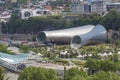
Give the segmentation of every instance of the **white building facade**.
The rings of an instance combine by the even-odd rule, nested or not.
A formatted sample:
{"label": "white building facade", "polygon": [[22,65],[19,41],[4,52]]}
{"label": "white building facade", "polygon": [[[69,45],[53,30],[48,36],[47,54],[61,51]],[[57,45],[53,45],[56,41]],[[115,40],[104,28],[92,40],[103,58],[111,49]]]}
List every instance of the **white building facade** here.
{"label": "white building facade", "polygon": [[93,1],[95,2],[91,2],[91,12],[94,13],[105,13],[107,11],[106,6],[106,5],[105,1]]}
{"label": "white building facade", "polygon": [[89,13],[90,11],[90,4],[86,4],[85,2],[85,4],[80,2],[78,3],[74,2],[76,3],[73,3],[70,7],[70,12],[73,14],[80,14]]}
{"label": "white building facade", "polygon": [[118,11],[119,13],[120,11],[120,3],[108,3],[106,4],[107,6],[107,11],[109,11],[113,9]]}
{"label": "white building facade", "polygon": [[77,1],[79,2],[75,2],[71,4],[70,8],[70,12],[76,14],[80,14],[93,13],[99,13],[97,14],[105,13],[107,10],[106,6],[106,2],[104,1],[95,1],[89,2],[81,1]]}
{"label": "white building facade", "polygon": [[31,17],[38,16],[48,15],[52,15],[52,12],[50,10],[44,9],[23,9],[19,12],[21,12],[21,19],[27,19]]}

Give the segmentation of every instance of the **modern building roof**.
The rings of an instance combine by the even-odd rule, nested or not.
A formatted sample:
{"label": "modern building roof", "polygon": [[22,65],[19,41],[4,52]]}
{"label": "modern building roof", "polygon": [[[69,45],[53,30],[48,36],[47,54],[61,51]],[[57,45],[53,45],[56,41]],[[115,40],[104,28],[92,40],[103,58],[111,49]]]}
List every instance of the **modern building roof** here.
{"label": "modern building roof", "polygon": [[11,64],[18,64],[27,59],[28,56],[32,54],[31,52],[27,53],[23,53],[14,55],[7,54],[2,52],[0,52],[0,60],[2,60]]}

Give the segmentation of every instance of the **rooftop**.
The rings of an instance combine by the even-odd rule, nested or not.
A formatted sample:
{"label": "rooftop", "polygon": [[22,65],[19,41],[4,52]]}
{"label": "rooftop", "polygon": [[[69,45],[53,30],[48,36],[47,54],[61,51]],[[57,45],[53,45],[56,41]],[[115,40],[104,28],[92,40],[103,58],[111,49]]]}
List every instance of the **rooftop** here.
{"label": "rooftop", "polygon": [[31,54],[33,54],[31,52],[27,53],[23,53],[14,55],[7,54],[2,52],[0,52],[0,60],[2,60],[11,64],[18,64],[27,59],[27,57]]}

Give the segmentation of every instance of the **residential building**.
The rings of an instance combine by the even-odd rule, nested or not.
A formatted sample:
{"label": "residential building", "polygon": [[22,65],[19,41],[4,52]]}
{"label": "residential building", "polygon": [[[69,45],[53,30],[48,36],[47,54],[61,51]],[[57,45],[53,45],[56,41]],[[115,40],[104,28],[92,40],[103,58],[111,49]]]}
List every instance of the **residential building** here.
{"label": "residential building", "polygon": [[104,1],[90,1],[92,2],[84,1],[79,1],[77,2],[73,2],[70,7],[70,9],[71,13],[76,14],[81,14],[94,13],[101,14],[106,12],[107,11],[106,6],[106,2]]}
{"label": "residential building", "polygon": [[70,6],[70,10],[72,14],[80,14],[89,13],[90,11],[90,4],[88,3],[83,3],[81,2],[77,3],[79,2],[75,2],[71,4],[73,5]]}
{"label": "residential building", "polygon": [[1,13],[0,16],[0,22],[8,22],[10,17],[11,17],[11,12],[7,11],[5,11]]}
{"label": "residential building", "polygon": [[95,1],[91,2],[91,12],[94,13],[98,13],[99,14],[107,12],[106,11],[106,6],[105,1]]}
{"label": "residential building", "polygon": [[120,11],[120,3],[107,3],[106,7],[107,5],[107,11],[109,11],[113,9],[118,11],[119,13]]}
{"label": "residential building", "polygon": [[21,19],[27,19],[34,16],[40,16],[47,15],[51,15],[53,13],[49,10],[45,9],[32,9],[26,8],[28,9],[23,9],[19,12],[21,12]]}

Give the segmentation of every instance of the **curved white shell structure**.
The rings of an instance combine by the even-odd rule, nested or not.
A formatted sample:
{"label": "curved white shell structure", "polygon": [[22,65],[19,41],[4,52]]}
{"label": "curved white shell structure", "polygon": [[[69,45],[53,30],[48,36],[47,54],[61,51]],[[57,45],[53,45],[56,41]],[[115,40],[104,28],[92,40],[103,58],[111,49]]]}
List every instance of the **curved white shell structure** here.
{"label": "curved white shell structure", "polygon": [[102,25],[95,25],[97,26],[91,25],[84,25],[86,26],[82,26],[73,28],[58,30],[48,31],[43,31],[38,33],[37,36],[37,41],[43,42],[47,42],[62,43],[70,43],[71,45],[71,47],[76,48],[80,48],[81,45],[86,44],[91,41],[97,40],[98,41],[105,41],[107,37],[106,34],[107,31],[106,30]]}
{"label": "curved white shell structure", "polygon": [[[107,32],[105,28],[101,25],[96,25],[95,27],[90,30],[92,31],[87,32],[87,33],[74,36],[71,40],[71,47],[76,49],[79,48],[84,44],[86,44],[92,41],[92,42],[99,41],[103,41],[101,42],[106,41],[107,37],[106,32]],[[86,29],[85,28],[85,30],[86,30]]]}
{"label": "curved white shell structure", "polygon": [[43,31],[38,33],[37,36],[37,41],[44,42],[50,42],[65,43],[70,43],[71,39],[76,35],[81,35],[89,32],[96,26],[92,25],[84,25],[86,26],[74,27],[76,28],[63,29],[59,30],[47,31]]}

